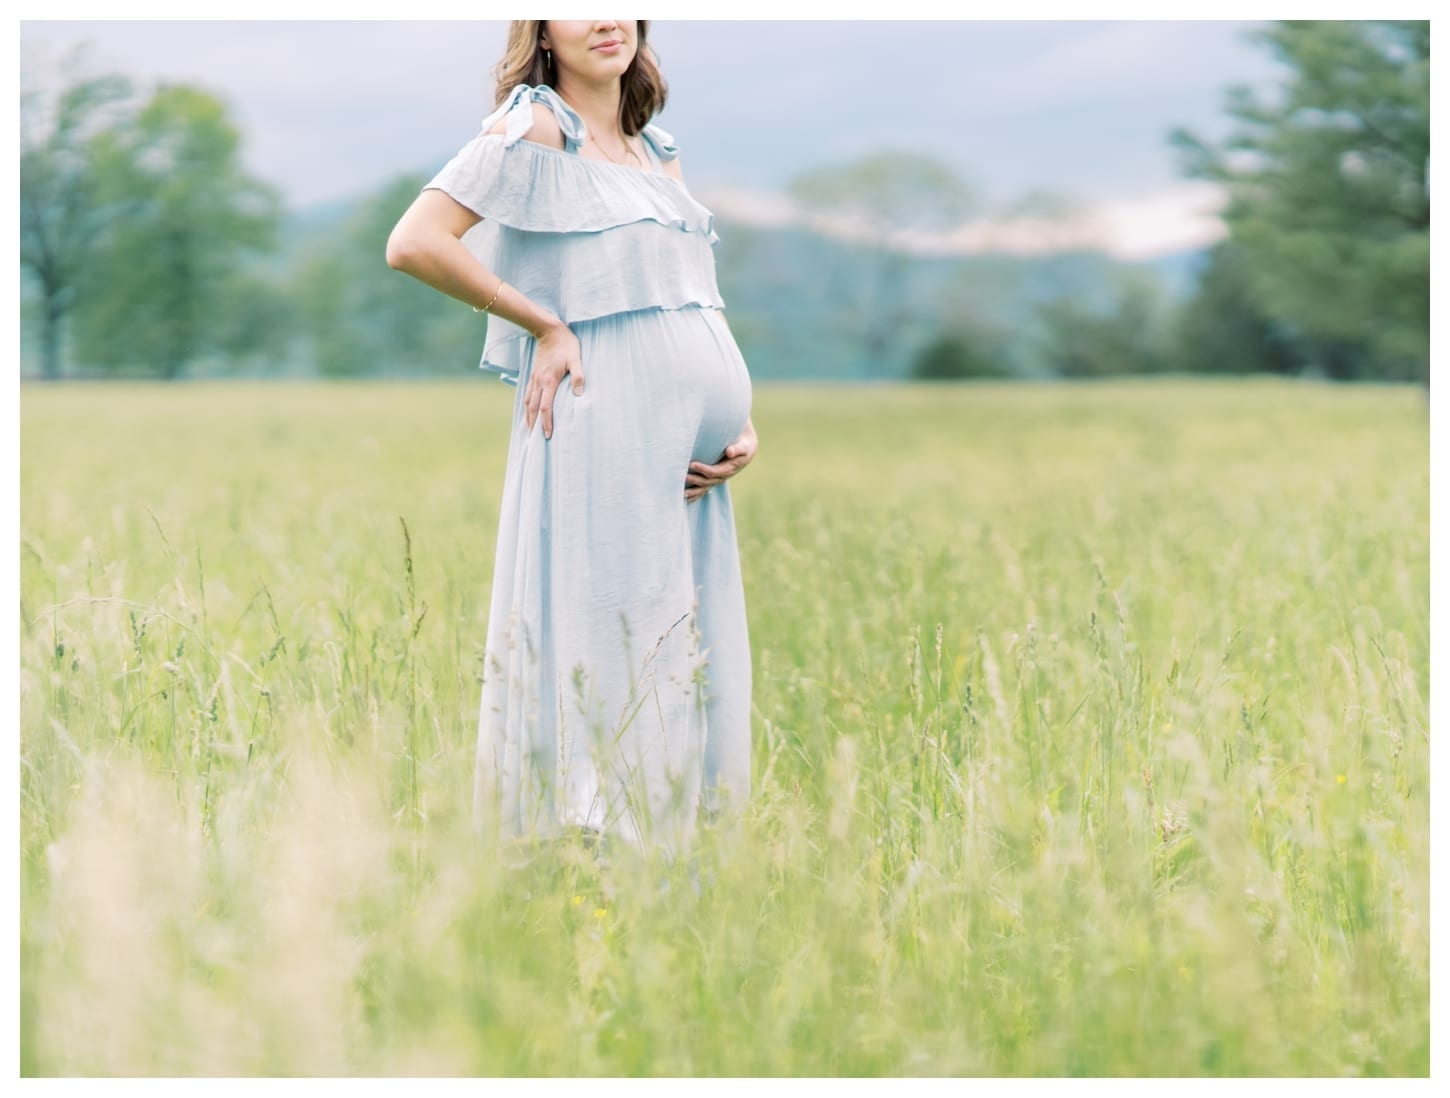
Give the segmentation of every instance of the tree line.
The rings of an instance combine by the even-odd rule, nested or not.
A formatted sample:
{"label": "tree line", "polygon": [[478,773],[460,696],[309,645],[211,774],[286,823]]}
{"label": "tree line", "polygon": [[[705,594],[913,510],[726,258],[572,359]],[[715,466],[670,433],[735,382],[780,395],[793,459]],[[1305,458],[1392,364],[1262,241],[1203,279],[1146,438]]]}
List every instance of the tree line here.
{"label": "tree line", "polygon": [[[1276,101],[1243,86],[1228,88],[1225,109],[1236,126],[1216,147],[1182,127],[1168,135],[1187,176],[1219,183],[1228,194],[1225,238],[1208,251],[1189,299],[1169,304],[1154,279],[1130,270],[1114,271],[1104,302],[1067,292],[1043,299],[1028,323],[1007,331],[991,301],[1016,274],[1010,267],[963,287],[940,330],[911,358],[910,373],[925,378],[1020,376],[1028,358],[1056,376],[1081,377],[1169,372],[1311,374],[1330,378],[1429,381],[1429,23],[1422,21],[1285,21],[1250,34],[1274,53],[1288,75]],[[942,228],[953,222],[965,195],[955,181],[938,179],[901,159],[821,172],[803,180],[800,192],[838,211],[869,209],[877,226],[881,293],[868,302],[862,339],[881,340],[900,301],[900,284],[886,255],[892,234],[910,226],[890,218],[889,192],[903,183],[881,184],[882,175],[910,173],[917,185],[910,204],[914,223]],[[1028,195],[1024,210],[1047,203],[1047,212],[1061,212],[1061,199]]]}
{"label": "tree line", "polygon": [[[1273,102],[1240,85],[1227,89],[1225,106],[1234,130],[1216,146],[1181,128],[1169,135],[1186,175],[1219,183],[1228,194],[1226,238],[1209,250],[1188,297],[1169,303],[1151,278],[1120,270],[1093,300],[1074,292],[1049,293],[1034,302],[1030,318],[1007,321],[999,307],[1014,278],[1011,268],[968,267],[940,293],[914,294],[906,240],[955,228],[976,208],[973,192],[951,168],[927,156],[886,153],[804,174],[792,182],[793,197],[822,223],[859,225],[856,271],[826,271],[835,317],[877,376],[944,378],[1050,375],[1076,377],[1173,372],[1315,374],[1338,379],[1415,380],[1429,384],[1429,25],[1423,21],[1280,21],[1256,33],[1283,65],[1287,77]],[[25,327],[47,379],[68,373],[176,377],[199,372],[291,372],[342,375],[472,369],[483,340],[480,316],[387,267],[382,258],[387,232],[426,180],[422,175],[402,176],[300,247],[285,237],[290,223],[277,190],[241,169],[241,137],[220,99],[197,87],[163,84],[142,97],[124,76],[69,74],[58,94],[21,93],[20,234]],[[726,300],[760,278],[740,252],[719,270]],[[774,329],[765,303],[736,330],[744,346]],[[1020,199],[1012,213],[1062,213],[1064,200],[1038,193]]]}

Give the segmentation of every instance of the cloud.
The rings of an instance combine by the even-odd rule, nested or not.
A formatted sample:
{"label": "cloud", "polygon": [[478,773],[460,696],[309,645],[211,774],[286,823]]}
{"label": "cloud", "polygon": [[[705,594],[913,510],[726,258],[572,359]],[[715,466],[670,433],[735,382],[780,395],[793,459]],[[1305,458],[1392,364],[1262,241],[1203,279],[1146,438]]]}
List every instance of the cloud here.
{"label": "cloud", "polygon": [[[1041,213],[976,218],[950,234],[907,234],[900,239],[907,250],[924,255],[960,255],[1002,253],[1022,255],[1044,254],[1068,250],[1098,250],[1121,260],[1142,260],[1212,244],[1227,234],[1219,215],[1227,198],[1218,185],[1196,182],[1176,184],[1133,197],[1095,202],[1059,215]],[[870,235],[858,224],[812,216],[800,210],[782,193],[733,187],[699,187],[699,197],[722,218],[768,229],[802,225],[841,239],[862,240]]]}
{"label": "cloud", "polygon": [[[1244,22],[930,21],[889,20],[664,22],[652,29],[673,93],[661,123],[680,140],[688,179],[777,188],[799,172],[890,147],[928,151],[952,164],[984,193],[1008,196],[1039,186],[1104,197],[1177,181],[1165,134],[1170,126],[1185,125],[1211,139],[1222,127],[1221,86],[1234,79],[1259,84],[1274,70],[1269,59],[1243,42]],[[248,170],[280,186],[290,204],[299,206],[361,197],[405,173],[435,172],[471,136],[492,100],[490,69],[502,52],[506,22],[413,21],[35,21],[21,23],[22,74],[42,75],[50,49],[86,37],[96,41],[98,66],[115,67],[139,79],[189,80],[222,94],[244,134],[243,157]]]}

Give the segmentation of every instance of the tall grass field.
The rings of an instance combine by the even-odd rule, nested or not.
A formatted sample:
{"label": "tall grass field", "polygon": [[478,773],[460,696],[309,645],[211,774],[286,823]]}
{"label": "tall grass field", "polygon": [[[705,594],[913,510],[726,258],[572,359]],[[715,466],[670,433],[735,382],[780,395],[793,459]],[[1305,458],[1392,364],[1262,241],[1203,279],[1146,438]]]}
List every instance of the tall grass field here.
{"label": "tall grass field", "polygon": [[486,615],[512,389],[485,376],[441,383],[29,385],[22,389],[19,651],[21,1068],[24,1075],[1419,1076],[1429,1073],[1429,445],[1427,403],[1419,389],[1250,380],[851,388],[757,387],[758,459],[733,482],[755,661],[753,798],[737,822],[702,828],[689,859],[671,862],[559,841],[513,859],[472,833],[470,798]]}

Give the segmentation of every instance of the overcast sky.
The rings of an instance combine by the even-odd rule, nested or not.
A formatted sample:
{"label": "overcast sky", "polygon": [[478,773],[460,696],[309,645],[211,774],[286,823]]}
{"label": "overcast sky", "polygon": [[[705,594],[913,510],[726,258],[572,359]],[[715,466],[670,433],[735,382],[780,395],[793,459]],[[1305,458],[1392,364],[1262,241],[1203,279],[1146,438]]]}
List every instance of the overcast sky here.
{"label": "overcast sky", "polygon": [[[1281,71],[1267,49],[1243,39],[1250,22],[757,22],[663,21],[650,28],[672,94],[659,123],[675,135],[691,188],[741,214],[771,211],[771,199],[796,172],[885,147],[929,150],[953,163],[990,203],[1004,202],[1033,187],[1060,192],[1114,214],[1123,233],[1165,237],[1192,233],[1190,208],[1207,193],[1183,181],[1165,137],[1174,125],[1186,125],[1211,138],[1225,134],[1224,89],[1237,81],[1272,90]],[[138,22],[21,22],[22,83],[42,79],[72,43],[92,42],[92,68],[118,70],[140,81],[185,81],[209,88],[226,100],[244,133],[244,160],[253,172],[280,187],[292,207],[364,195],[402,172],[434,172],[472,135],[493,101],[490,70],[502,51],[506,22]]]}

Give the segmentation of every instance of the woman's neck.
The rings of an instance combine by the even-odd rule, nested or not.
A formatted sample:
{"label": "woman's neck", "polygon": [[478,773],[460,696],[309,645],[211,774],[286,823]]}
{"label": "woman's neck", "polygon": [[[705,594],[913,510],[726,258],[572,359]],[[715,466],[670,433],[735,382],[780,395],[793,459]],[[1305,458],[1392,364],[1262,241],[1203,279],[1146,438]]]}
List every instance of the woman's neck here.
{"label": "woman's neck", "polygon": [[562,72],[554,86],[555,90],[582,118],[589,131],[623,138],[620,122],[621,89],[619,79],[615,78],[600,84],[591,84],[569,80]]}

